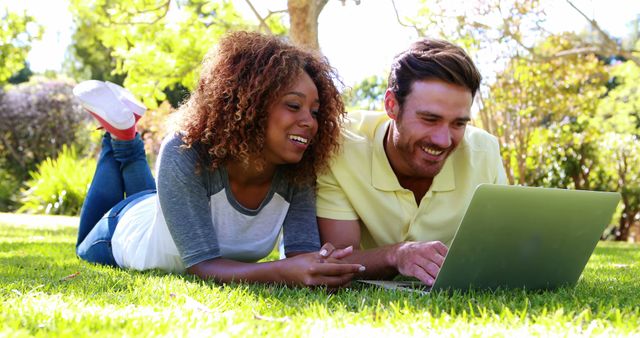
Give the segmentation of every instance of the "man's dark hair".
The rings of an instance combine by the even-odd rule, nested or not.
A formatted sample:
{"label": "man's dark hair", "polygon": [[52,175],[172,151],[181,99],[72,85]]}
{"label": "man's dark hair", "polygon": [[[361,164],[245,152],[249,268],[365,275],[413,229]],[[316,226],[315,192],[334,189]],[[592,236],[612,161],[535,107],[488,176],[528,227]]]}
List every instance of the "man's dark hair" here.
{"label": "man's dark hair", "polygon": [[393,62],[388,80],[388,87],[394,94],[398,103],[402,108],[406,97],[411,91],[412,84],[416,81],[420,81],[436,79],[452,84],[459,85],[469,89],[474,97],[480,85],[481,75],[468,54],[461,48],[447,41],[428,38],[424,38],[411,44],[409,48],[395,57]]}

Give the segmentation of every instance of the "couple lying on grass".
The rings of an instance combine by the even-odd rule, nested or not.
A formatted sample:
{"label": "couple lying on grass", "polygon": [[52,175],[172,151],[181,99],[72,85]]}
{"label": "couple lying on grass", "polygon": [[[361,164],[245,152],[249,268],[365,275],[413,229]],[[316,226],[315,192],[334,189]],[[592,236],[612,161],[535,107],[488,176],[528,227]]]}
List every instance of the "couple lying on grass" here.
{"label": "couple lying on grass", "polygon": [[[294,285],[341,287],[355,278],[388,278],[400,273],[432,285],[447,252],[445,244],[451,240],[466,200],[477,183],[504,181],[504,171],[494,137],[466,125],[480,76],[465,51],[445,42],[427,39],[396,58],[385,99],[386,114],[360,116],[361,121],[350,124],[369,138],[355,137],[356,143],[341,135],[345,115],[334,71],[324,58],[291,45],[276,37],[244,32],[229,33],[206,58],[197,87],[180,110],[179,130],[165,138],[158,157],[156,183],[147,164],[143,143],[134,125],[147,109],[120,85],[93,80],[80,83],[73,92],[105,129],[99,162],[81,212],[76,252],[79,257],[90,262],[140,270],[153,269],[192,274],[220,282],[273,282]],[[256,263],[271,252],[281,236],[284,260]],[[457,167],[445,166],[445,160],[450,156]],[[466,186],[452,189],[453,178]],[[460,142],[466,145],[454,153]],[[442,170],[442,180],[434,178]]]}

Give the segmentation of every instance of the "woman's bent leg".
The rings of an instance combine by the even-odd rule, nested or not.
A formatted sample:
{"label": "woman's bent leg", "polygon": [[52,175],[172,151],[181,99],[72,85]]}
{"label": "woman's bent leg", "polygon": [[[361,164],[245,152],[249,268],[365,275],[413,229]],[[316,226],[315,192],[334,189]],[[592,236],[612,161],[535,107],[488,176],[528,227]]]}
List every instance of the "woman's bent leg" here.
{"label": "woman's bent leg", "polygon": [[89,262],[113,266],[119,266],[114,256],[112,242],[116,229],[121,218],[129,209],[147,198],[149,194],[154,194],[156,190],[145,190],[129,196],[118,203],[102,217],[84,239],[76,248],[76,253],[80,258]]}
{"label": "woman's bent leg", "polygon": [[105,265],[118,266],[114,258],[111,245],[111,241],[113,234],[114,227],[109,224],[115,221],[112,217],[105,216],[101,219],[98,222],[82,241],[77,245],[76,250],[77,256],[86,261]]}
{"label": "woman's bent leg", "polygon": [[103,138],[101,152],[93,179],[82,207],[76,247],[80,245],[98,222],[111,208],[119,202],[124,199],[124,185],[120,169],[120,163],[115,160],[111,144],[111,137],[107,132]]}
{"label": "woman's bent leg", "polygon": [[119,162],[126,195],[129,196],[142,191],[155,189],[156,185],[147,161],[143,142],[139,134],[136,134],[135,139],[126,141],[113,139],[111,143],[114,153],[115,159]]}

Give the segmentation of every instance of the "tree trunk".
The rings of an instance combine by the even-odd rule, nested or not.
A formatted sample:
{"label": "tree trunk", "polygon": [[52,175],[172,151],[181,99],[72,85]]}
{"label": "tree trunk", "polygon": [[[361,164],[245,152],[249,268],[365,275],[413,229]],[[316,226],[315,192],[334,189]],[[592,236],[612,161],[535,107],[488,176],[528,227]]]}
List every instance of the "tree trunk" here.
{"label": "tree trunk", "polygon": [[629,218],[629,216],[626,212],[627,207],[625,207],[619,220],[619,225],[618,232],[617,232],[615,240],[618,241],[624,241],[624,242],[628,241],[630,231],[631,221]]}
{"label": "tree trunk", "polygon": [[318,39],[318,18],[320,13],[329,0],[288,0],[287,4],[290,21],[290,37],[293,43],[312,49],[319,51],[320,49]]}

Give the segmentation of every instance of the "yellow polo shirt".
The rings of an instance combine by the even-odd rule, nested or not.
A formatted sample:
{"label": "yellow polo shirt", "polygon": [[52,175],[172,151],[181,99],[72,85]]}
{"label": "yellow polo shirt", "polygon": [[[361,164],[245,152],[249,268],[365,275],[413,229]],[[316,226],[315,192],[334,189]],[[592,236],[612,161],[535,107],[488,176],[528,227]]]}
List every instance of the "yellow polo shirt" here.
{"label": "yellow polo shirt", "polygon": [[343,131],[343,151],[333,159],[329,171],[318,178],[317,217],[339,220],[359,220],[361,225],[361,248],[366,249],[406,241],[428,241],[439,240],[449,247],[476,186],[482,183],[506,184],[506,177],[499,151],[497,139],[483,130],[470,126],[466,128],[464,139],[446,161],[440,173],[435,177],[429,190],[417,206],[412,191],[401,186],[390,165],[383,147],[384,137],[391,120],[382,112],[355,112],[349,114],[349,122]]}

